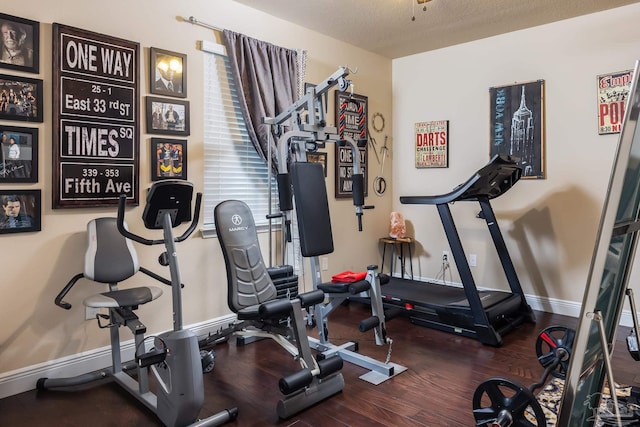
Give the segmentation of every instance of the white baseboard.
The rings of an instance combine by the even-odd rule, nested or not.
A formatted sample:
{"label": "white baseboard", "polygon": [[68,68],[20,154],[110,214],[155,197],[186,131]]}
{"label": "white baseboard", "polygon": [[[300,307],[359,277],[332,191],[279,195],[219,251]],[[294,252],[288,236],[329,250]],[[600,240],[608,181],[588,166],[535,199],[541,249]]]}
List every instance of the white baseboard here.
{"label": "white baseboard", "polygon": [[[564,315],[577,318],[580,316],[581,306],[581,302],[568,301],[531,295],[526,295],[527,301],[533,310]],[[627,309],[623,309],[619,325],[627,327],[633,327],[633,320],[631,311]],[[425,281],[457,287],[462,287],[462,283],[449,281],[445,281],[428,278],[416,277],[415,279],[419,281]],[[495,289],[479,287],[479,290],[495,290]],[[400,277],[399,274],[395,274],[394,277]]]}
{"label": "white baseboard", "polygon": [[[581,307],[581,303],[544,298],[528,295],[527,300],[530,306],[535,310],[564,315],[578,318],[580,315]],[[627,327],[633,327],[632,311],[628,309],[623,309],[620,320],[619,325]]]}
{"label": "white baseboard", "polygon": [[[109,345],[100,348],[53,360],[0,374],[0,399],[34,389],[39,378],[54,378],[71,377],[105,368],[111,365],[111,349]],[[198,336],[202,336],[214,332],[236,320],[236,316],[232,314],[186,327]],[[132,339],[121,343],[121,353],[123,361],[134,360],[134,343]]]}
{"label": "white baseboard", "polygon": [[581,303],[550,298],[534,296],[535,295],[526,295],[527,301],[533,310],[546,312],[555,314],[559,314],[577,318],[580,315]]}

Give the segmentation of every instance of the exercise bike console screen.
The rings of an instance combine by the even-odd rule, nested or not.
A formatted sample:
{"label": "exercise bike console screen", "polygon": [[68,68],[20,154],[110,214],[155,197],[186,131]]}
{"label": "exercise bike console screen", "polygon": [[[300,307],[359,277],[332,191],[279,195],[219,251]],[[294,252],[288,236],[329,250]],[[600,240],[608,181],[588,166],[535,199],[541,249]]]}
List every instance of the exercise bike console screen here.
{"label": "exercise bike console screen", "polygon": [[183,222],[187,222],[191,221],[191,203],[193,195],[193,184],[189,182],[180,180],[168,180],[159,182],[152,186],[147,195],[147,202],[143,214],[143,220],[146,228],[151,229],[163,229],[162,219],[164,214],[169,212],[172,222],[173,228],[179,225]]}

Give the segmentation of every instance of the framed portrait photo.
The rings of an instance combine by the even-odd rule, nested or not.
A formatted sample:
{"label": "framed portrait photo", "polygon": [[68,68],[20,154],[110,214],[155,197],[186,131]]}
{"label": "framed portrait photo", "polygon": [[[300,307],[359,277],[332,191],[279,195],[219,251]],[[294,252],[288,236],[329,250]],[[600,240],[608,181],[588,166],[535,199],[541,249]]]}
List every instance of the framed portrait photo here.
{"label": "framed portrait photo", "polygon": [[41,190],[0,190],[0,205],[2,209],[0,217],[0,234],[41,231]]}
{"label": "framed portrait photo", "polygon": [[0,28],[2,48],[0,58],[0,68],[10,69],[33,73],[39,73],[39,22],[0,13]]}
{"label": "framed portrait photo", "polygon": [[38,181],[38,128],[11,127],[0,125],[0,183],[34,183]]}
{"label": "framed portrait photo", "polygon": [[0,74],[0,120],[9,120],[33,122],[43,122],[42,100],[43,88],[43,80]]}
{"label": "framed portrait photo", "polygon": [[171,135],[188,136],[190,132],[189,123],[189,102],[182,100],[173,100],[147,96],[146,99],[146,119],[147,133],[151,133]]}
{"label": "framed portrait photo", "polygon": [[151,138],[151,146],[150,158],[153,160],[150,162],[151,168],[151,177],[152,181],[156,181],[166,179],[187,179],[187,140],[182,140],[163,138]]}
{"label": "framed portrait photo", "polygon": [[170,96],[182,98],[186,98],[187,94],[187,55],[151,47],[150,50],[150,93],[160,95]]}

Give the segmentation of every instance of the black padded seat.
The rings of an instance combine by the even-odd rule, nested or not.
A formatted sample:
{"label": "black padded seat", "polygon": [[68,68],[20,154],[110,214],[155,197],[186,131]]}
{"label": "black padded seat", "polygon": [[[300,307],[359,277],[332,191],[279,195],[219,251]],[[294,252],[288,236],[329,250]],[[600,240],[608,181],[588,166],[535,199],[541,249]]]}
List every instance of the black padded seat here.
{"label": "black padded seat", "polygon": [[324,283],[317,285],[317,288],[321,290],[326,293],[348,293],[351,283],[336,283],[332,282],[330,283]]}
{"label": "black padded seat", "polygon": [[86,307],[101,308],[136,307],[156,299],[162,295],[162,290],[157,287],[149,286],[147,287],[142,287],[106,292],[88,297],[83,302]]}
{"label": "black padded seat", "polygon": [[239,310],[236,313],[239,320],[260,320],[261,316],[259,310],[260,305],[252,305],[254,306],[249,306]]}
{"label": "black padded seat", "polygon": [[317,285],[317,288],[328,294],[343,293],[349,293],[353,295],[363,292],[368,291],[371,287],[369,283],[365,280],[361,280],[356,282],[336,282],[322,283]]}

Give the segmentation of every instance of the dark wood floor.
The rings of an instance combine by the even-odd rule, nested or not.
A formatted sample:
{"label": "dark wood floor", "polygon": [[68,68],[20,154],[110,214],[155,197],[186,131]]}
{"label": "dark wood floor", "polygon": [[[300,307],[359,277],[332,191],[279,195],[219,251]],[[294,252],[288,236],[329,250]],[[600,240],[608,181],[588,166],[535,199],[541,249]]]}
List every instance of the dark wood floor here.
{"label": "dark wood floor", "polygon": [[[576,328],[576,318],[539,313],[537,325],[525,325],[506,336],[502,348],[487,347],[473,340],[414,325],[405,319],[396,319],[388,323],[388,334],[393,340],[392,361],[408,368],[405,372],[377,386],[359,379],[365,369],[346,363],[342,371],[346,382],[343,392],[287,420],[279,420],[276,414],[276,403],[281,396],[277,385],[280,378],[300,368],[275,342],[268,340],[237,348],[234,340],[216,347],[216,364],[212,373],[205,375],[205,403],[200,415],[206,417],[228,407],[238,406],[239,416],[232,426],[418,426],[474,426],[470,399],[478,384],[493,376],[507,377],[527,386],[538,380],[542,370],[536,359],[534,343],[540,331],[549,325],[561,325]],[[80,392],[33,391],[0,400],[0,426],[153,426],[159,424],[153,414],[115,385],[106,381]],[[357,339],[361,353],[384,361],[388,347],[376,347],[372,335],[360,333],[355,326],[360,319],[367,316],[367,308],[358,302],[336,309],[331,317],[330,333],[336,343]],[[617,381],[628,384],[640,384],[640,364],[636,364],[627,353],[623,340],[630,328],[621,328],[614,354],[614,371]]]}

